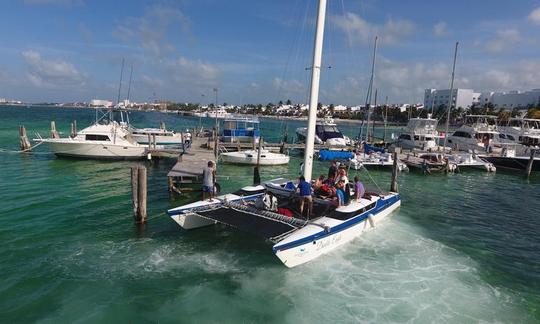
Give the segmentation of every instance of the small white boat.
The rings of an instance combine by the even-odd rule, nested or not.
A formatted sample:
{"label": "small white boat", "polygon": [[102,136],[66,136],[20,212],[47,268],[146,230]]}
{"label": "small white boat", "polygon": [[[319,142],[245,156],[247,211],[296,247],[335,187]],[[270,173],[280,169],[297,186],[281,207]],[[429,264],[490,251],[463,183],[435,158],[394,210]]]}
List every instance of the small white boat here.
{"label": "small white boat", "polygon": [[[258,155],[258,150],[245,150],[247,151],[229,152],[221,153],[220,156],[222,162],[227,163],[236,164],[253,165],[257,165]],[[281,165],[289,163],[290,157],[287,155],[278,153],[274,153],[264,149],[261,150],[259,165]]]}
{"label": "small white boat", "polygon": [[[373,168],[387,168],[391,169],[393,167],[394,161],[391,153],[373,152],[375,153],[367,154],[365,153],[357,154],[351,159],[348,161],[350,168],[357,170],[364,168],[368,169]],[[397,164],[398,171],[408,171],[407,165],[398,159]]]}
{"label": "small white boat", "polygon": [[108,121],[110,122],[96,123],[80,131],[74,137],[62,138],[50,138],[44,139],[40,137],[34,141],[45,143],[57,156],[62,156],[82,158],[105,159],[140,159],[147,155],[147,147],[139,144],[133,139],[128,131],[115,121]]}
{"label": "small white boat", "polygon": [[477,169],[484,170],[488,172],[495,172],[496,168],[493,164],[471,153],[456,153],[452,154],[446,154],[445,156],[451,164],[455,164],[460,170],[469,169]]}

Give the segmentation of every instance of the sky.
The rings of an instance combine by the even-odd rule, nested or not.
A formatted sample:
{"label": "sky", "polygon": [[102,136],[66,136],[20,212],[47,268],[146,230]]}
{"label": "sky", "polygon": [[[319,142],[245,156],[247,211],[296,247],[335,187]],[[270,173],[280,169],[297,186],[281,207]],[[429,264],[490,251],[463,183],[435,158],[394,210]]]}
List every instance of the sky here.
{"label": "sky", "polygon": [[[126,99],[131,67],[133,67],[130,100],[138,102],[164,100],[207,104],[214,101],[216,87],[219,103],[239,104],[287,101],[306,103],[308,96],[317,0],[165,0],[161,1],[123,0],[112,1],[90,0],[4,0],[0,5],[2,16],[0,20],[0,97],[31,102],[70,102],[97,99],[117,100],[122,59],[126,60],[120,99]],[[449,88],[454,47],[459,42],[455,86],[483,91],[527,90],[540,87],[540,0],[503,1],[499,0],[408,1],[388,0],[328,0],[324,43],[320,101],[327,104],[359,105],[364,103],[369,82],[374,36],[379,37],[376,60],[374,89],[377,89],[379,102],[400,103],[422,102],[425,88]]]}

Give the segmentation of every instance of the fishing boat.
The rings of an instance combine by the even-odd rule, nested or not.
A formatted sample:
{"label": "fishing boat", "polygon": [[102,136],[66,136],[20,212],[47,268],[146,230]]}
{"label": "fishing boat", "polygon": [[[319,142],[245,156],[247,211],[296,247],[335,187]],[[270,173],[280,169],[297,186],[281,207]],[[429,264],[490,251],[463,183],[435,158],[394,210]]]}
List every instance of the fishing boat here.
{"label": "fishing boat", "polygon": [[[316,122],[315,131],[315,144],[324,144],[330,146],[346,146],[351,144],[351,140],[346,136],[338,129],[337,125],[332,118],[328,117],[323,119]],[[308,129],[307,127],[301,127],[296,129],[297,138],[299,143],[305,142],[306,140]]]}
{"label": "fishing boat", "polygon": [[258,118],[254,117],[243,116],[241,117],[229,117],[224,119],[221,129],[222,129],[220,136],[220,141],[224,143],[253,143],[257,144],[260,138],[259,122]]}
{"label": "fishing boat", "polygon": [[[261,236],[273,242],[272,252],[289,268],[305,263],[333,250],[357,237],[366,231],[371,229],[400,205],[401,201],[399,194],[395,192],[383,192],[363,197],[344,206],[336,206],[333,200],[323,197],[313,198],[313,212],[306,216],[293,209],[297,205],[294,184],[289,180],[280,179],[253,186],[245,187],[234,193],[220,196],[210,201],[201,201],[167,211],[174,221],[184,228],[195,228],[220,223]],[[311,180],[314,151],[316,118],[318,98],[326,0],[319,0],[311,81],[310,104],[304,154],[304,165],[303,175],[307,182]],[[288,208],[289,212],[285,213],[279,208]],[[264,202],[270,200],[270,205]],[[262,207],[259,201],[263,201]]]}
{"label": "fishing boat", "polygon": [[480,152],[493,150],[495,146],[500,146],[499,135],[496,116],[482,115],[469,115],[465,117],[464,124],[448,137],[447,142],[453,149],[465,151],[471,151]]}
{"label": "fishing boat", "polygon": [[110,110],[99,118],[90,126],[66,138],[41,138],[35,139],[35,141],[44,143],[58,156],[62,156],[80,158],[105,159],[140,159],[146,156],[147,152],[147,147],[136,142],[131,136],[130,132],[123,126],[112,118],[113,111]]}
{"label": "fishing boat", "polygon": [[288,155],[278,153],[274,153],[269,151],[265,149],[261,149],[261,153],[257,150],[251,150],[232,152],[225,152],[220,154],[220,158],[222,162],[227,163],[233,164],[252,165],[279,165],[288,164],[290,159]]}
{"label": "fishing boat", "polygon": [[508,143],[519,144],[527,146],[540,146],[540,119],[522,118],[511,118],[506,122],[499,126],[499,140],[504,143]]}
{"label": "fishing boat", "polygon": [[410,118],[405,130],[399,135],[395,145],[405,149],[419,149],[423,151],[435,150],[438,146],[439,135],[437,128],[438,121],[428,116],[428,118]]}

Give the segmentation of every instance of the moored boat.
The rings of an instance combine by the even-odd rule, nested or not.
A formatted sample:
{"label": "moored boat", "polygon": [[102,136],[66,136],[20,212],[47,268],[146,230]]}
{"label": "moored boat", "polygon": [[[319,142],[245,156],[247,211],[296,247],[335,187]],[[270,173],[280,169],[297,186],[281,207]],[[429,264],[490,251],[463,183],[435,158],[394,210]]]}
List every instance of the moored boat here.
{"label": "moored boat", "polygon": [[287,155],[278,153],[274,153],[264,149],[261,149],[260,156],[258,150],[251,150],[232,152],[226,152],[220,154],[221,161],[225,163],[237,164],[250,165],[281,165],[289,163],[290,157]]}

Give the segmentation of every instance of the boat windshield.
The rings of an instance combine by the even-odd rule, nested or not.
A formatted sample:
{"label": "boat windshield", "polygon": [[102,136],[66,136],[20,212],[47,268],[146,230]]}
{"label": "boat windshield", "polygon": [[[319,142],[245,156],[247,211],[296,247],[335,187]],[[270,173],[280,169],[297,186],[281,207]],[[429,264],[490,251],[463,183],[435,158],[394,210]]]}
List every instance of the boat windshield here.
{"label": "boat windshield", "polygon": [[328,139],[335,138],[343,138],[343,135],[335,125],[317,125],[316,128],[316,132],[319,137],[320,138],[324,141]]}

